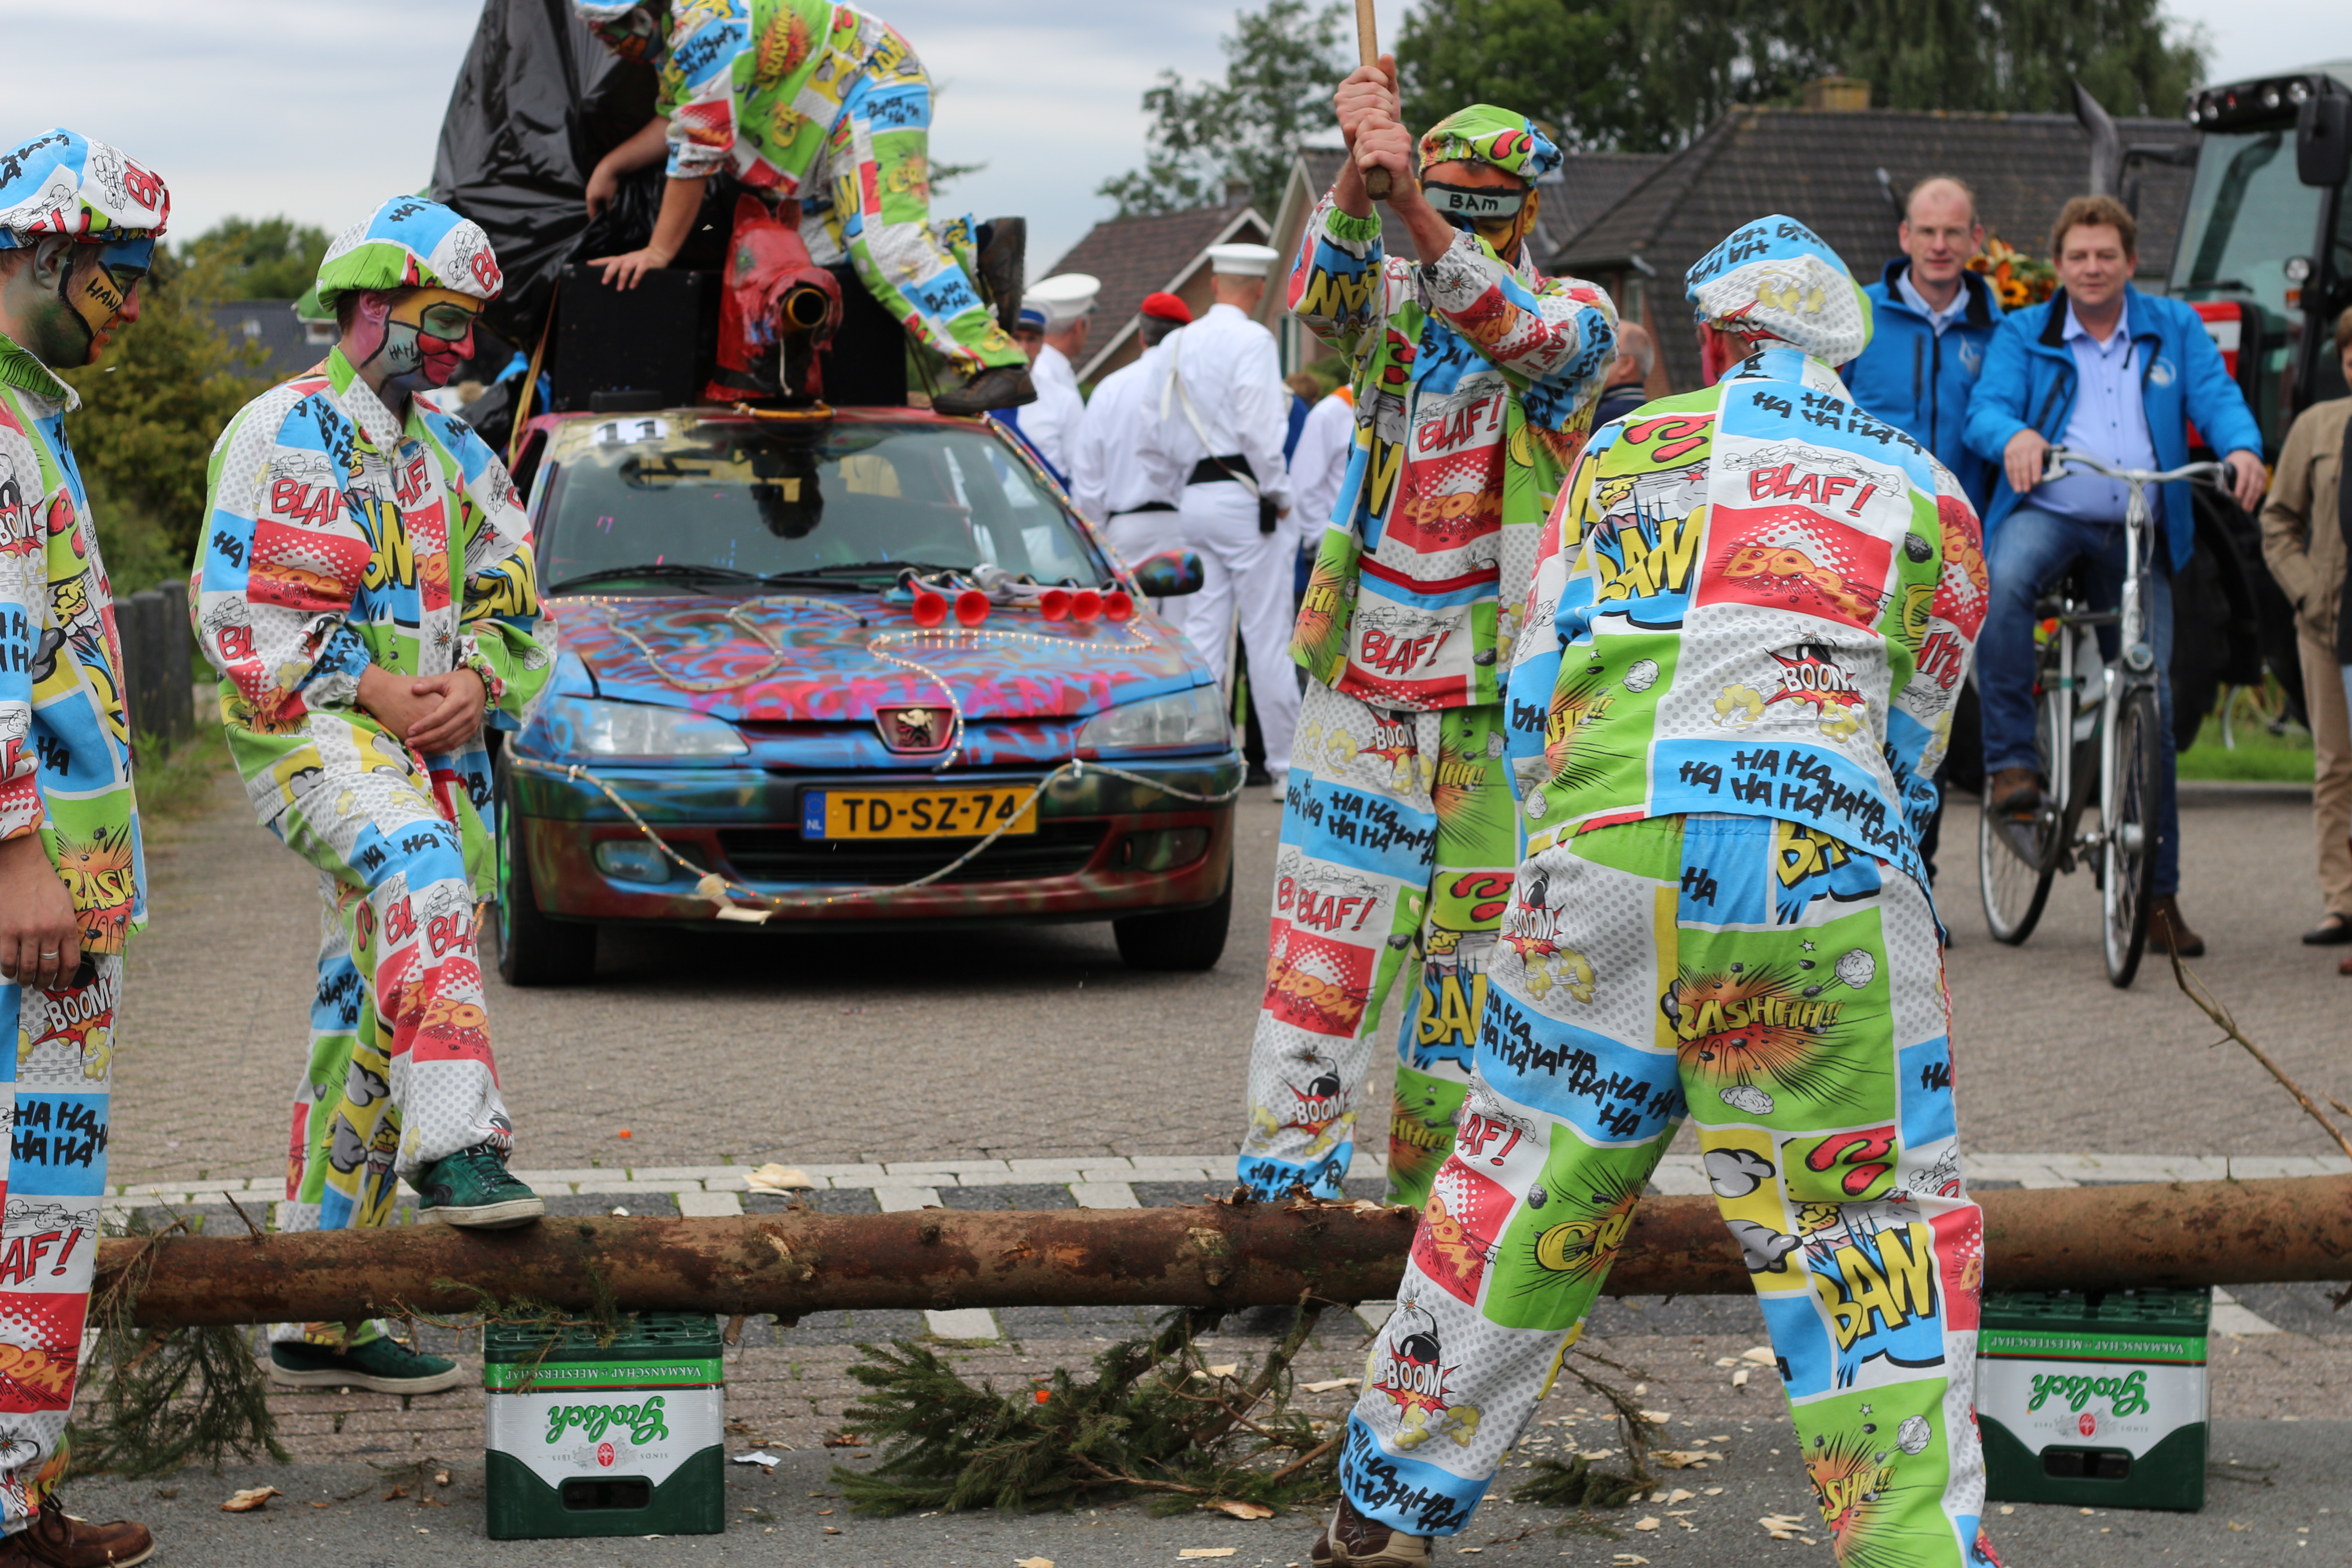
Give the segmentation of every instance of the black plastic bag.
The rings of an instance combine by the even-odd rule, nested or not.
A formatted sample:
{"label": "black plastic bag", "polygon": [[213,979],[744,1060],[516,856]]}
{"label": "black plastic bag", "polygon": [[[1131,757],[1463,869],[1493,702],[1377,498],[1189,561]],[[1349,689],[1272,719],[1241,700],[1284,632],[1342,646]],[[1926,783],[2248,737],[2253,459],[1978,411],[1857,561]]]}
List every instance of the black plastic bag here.
{"label": "black plastic bag", "polygon": [[[588,222],[584,200],[587,177],[605,153],[642,128],[656,113],[656,79],[651,67],[620,60],[598,42],[565,0],[488,0],[453,91],[436,152],[431,194],[485,228],[507,279],[503,292],[486,310],[488,324],[507,340],[527,347],[537,342],[556,277],[579,251]],[[659,169],[633,183],[659,202]]]}

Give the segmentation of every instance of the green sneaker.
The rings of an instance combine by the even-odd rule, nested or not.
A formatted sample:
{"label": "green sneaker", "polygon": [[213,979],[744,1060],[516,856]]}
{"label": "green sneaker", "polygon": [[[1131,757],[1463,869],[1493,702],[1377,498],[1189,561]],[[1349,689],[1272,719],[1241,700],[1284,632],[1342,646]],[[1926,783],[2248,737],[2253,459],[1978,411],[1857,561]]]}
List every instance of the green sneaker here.
{"label": "green sneaker", "polygon": [[269,1381],[279,1387],[358,1387],[394,1394],[429,1394],[446,1390],[464,1381],[464,1371],[452,1360],[411,1350],[390,1337],[380,1337],[344,1352],[300,1342],[273,1342],[270,1346]]}
{"label": "green sneaker", "polygon": [[541,1198],[507,1171],[504,1155],[488,1142],[454,1153],[419,1173],[415,1185],[422,1201],[418,1215],[419,1221],[436,1221],[463,1227],[496,1229],[515,1227],[541,1218],[545,1211]]}

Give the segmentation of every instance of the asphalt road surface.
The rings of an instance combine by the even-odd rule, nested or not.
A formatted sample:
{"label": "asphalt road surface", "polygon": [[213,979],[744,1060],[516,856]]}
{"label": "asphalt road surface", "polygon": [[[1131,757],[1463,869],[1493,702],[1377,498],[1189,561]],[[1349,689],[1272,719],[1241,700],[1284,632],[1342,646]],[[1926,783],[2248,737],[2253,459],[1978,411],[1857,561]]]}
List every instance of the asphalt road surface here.
{"label": "asphalt road surface", "polygon": [[[1232,1153],[1241,1134],[1244,1063],[1260,993],[1278,809],[1263,789],[1244,797],[1233,932],[1221,964],[1192,976],[1128,973],[1102,924],[877,936],[840,927],[732,933],[608,932],[595,984],[573,990],[490,989],[491,1028],[523,1169]],[[1974,812],[1963,796],[1949,815],[1938,899],[1956,942],[1948,955],[1960,1132],[1967,1150],[2256,1157],[2337,1152],[2242,1050],[2207,1048],[2218,1033],[2177,991],[2167,965],[2151,958],[2128,993],[2106,985],[2099,954],[2097,900],[2086,872],[2062,880],[2033,939],[2017,950],[1990,941],[1976,900]],[[155,836],[152,931],[131,950],[115,1074],[114,1182],[278,1174],[304,1044],[319,924],[314,873],[253,825],[226,782],[214,814]],[[2249,1033],[2310,1089],[2352,1100],[2346,1016],[2352,983],[2335,974],[2336,950],[2302,948],[2295,938],[2318,914],[2309,868],[2308,805],[2276,792],[2206,790],[2186,804],[2183,910],[2212,946],[2197,968]],[[1387,1119],[1384,1077],[1361,1121],[1378,1136]]]}

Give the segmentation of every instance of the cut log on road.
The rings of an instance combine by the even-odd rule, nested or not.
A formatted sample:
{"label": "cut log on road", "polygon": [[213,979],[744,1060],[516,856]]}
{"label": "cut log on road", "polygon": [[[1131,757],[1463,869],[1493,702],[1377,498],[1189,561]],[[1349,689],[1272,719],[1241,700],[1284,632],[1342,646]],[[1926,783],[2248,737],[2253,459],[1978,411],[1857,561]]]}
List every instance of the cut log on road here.
{"label": "cut log on road", "polygon": [[[439,1226],[173,1238],[157,1245],[134,1321],[152,1326],[362,1319],[401,1310],[461,1313],[481,1307],[480,1292],[584,1310],[605,1300],[625,1309],[800,1315],[818,1310],[988,1308],[1024,1305],[1244,1306],[1295,1302],[1304,1292],[1340,1303],[1394,1297],[1417,1216],[1371,1205],[1292,1203],[1003,1213],[940,1209],[856,1215],[793,1212],[719,1219],[553,1218],[517,1230],[480,1233]],[[2352,1276],[2352,1175],[1984,1193],[1987,1285],[1994,1289],[2084,1289],[2342,1279]],[[1611,1294],[1713,1294],[1748,1291],[1750,1278],[1708,1197],[1659,1196],[1640,1205],[1607,1287]],[[122,1237],[100,1245],[99,1289],[103,1291],[146,1242]]]}

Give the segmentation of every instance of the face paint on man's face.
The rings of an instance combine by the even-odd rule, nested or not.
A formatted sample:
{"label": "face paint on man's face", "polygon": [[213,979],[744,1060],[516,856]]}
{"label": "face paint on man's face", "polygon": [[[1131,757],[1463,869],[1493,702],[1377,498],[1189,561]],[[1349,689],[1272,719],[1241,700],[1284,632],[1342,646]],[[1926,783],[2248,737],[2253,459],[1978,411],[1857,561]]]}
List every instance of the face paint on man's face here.
{"label": "face paint on man's face", "polygon": [[149,270],[154,240],[143,238],[97,246],[90,256],[79,246],[60,280],[60,296],[89,333],[88,360],[93,363],[106,349],[114,330],[127,319],[136,319],[135,292]]}
{"label": "face paint on man's face", "polygon": [[383,340],[374,355],[386,369],[386,386],[410,392],[446,385],[473,352],[472,331],[482,302],[447,289],[425,289],[394,305],[385,319]]}

